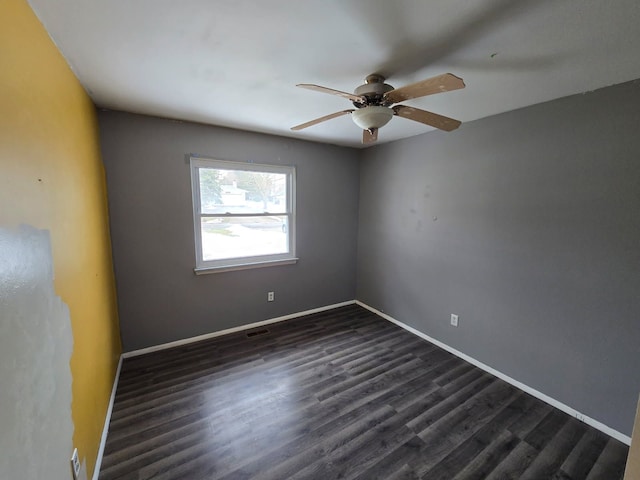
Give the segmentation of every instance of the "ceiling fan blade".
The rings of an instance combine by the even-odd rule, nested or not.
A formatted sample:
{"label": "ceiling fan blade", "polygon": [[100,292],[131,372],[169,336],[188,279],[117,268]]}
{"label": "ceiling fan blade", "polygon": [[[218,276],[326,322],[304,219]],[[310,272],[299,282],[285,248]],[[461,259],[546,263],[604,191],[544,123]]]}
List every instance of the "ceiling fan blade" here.
{"label": "ceiling fan blade", "polygon": [[363,130],[363,134],[362,143],[364,144],[368,144],[376,142],[378,137],[378,130],[379,129],[375,128],[370,131],[366,129]]}
{"label": "ceiling fan blade", "polygon": [[292,130],[297,131],[314,125],[331,119],[339,117],[344,115],[349,114],[355,110],[353,109],[349,109],[337,112],[336,112],[310,121],[290,128]]}
{"label": "ceiling fan blade", "polygon": [[402,105],[398,105],[393,107],[392,108],[396,115],[415,121],[446,131],[451,131],[456,129],[461,125],[460,121],[447,117],[423,110],[408,106]]}
{"label": "ceiling fan blade", "polygon": [[366,98],[363,96],[353,94],[317,85],[311,84],[298,84],[297,87],[299,87],[324,93],[340,96],[347,99],[357,103],[366,103]]}
{"label": "ceiling fan blade", "polygon": [[434,77],[393,90],[384,94],[383,99],[389,103],[395,103],[409,99],[460,89],[466,87],[462,79],[450,73],[445,74]]}

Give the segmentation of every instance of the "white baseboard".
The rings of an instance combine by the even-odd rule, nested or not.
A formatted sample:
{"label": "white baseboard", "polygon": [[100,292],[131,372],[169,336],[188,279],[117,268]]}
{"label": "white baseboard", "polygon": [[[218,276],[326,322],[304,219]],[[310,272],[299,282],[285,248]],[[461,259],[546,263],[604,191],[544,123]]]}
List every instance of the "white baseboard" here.
{"label": "white baseboard", "polygon": [[98,480],[100,470],[107,438],[110,421],[114,404],[115,397],[120,374],[123,359],[121,354],[117,367],[107,411],[101,439],[92,478],[94,480]]}
{"label": "white baseboard", "polygon": [[344,306],[355,304],[356,300],[352,300],[286,315],[266,320],[231,328],[210,333],[188,338],[166,343],[154,346],[123,353],[122,358],[129,358],[157,351],[184,345],[225,335],[255,328],[271,324],[294,319],[311,314],[325,311]]}
{"label": "white baseboard", "polygon": [[385,319],[397,325],[411,333],[443,349],[501,379],[521,390],[570,415],[627,445],[631,445],[631,437],[627,436],[608,426],[586,415],[559,401],[554,399],[539,391],[522,383],[491,367],[429,336],[410,326],[405,324],[382,312],[360,301],[356,301],[355,303]]}

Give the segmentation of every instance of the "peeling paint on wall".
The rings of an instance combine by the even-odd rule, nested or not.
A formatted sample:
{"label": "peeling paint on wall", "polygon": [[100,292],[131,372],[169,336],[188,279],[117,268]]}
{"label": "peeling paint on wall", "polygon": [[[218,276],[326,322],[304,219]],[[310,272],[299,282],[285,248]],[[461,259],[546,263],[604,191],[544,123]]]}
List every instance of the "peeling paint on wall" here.
{"label": "peeling paint on wall", "polygon": [[68,308],[55,293],[53,282],[53,264],[49,232],[22,225],[19,229],[0,228],[0,450],[0,479],[71,479],[70,459],[72,451],[73,423],[71,415],[72,381],[69,363],[74,345]]}

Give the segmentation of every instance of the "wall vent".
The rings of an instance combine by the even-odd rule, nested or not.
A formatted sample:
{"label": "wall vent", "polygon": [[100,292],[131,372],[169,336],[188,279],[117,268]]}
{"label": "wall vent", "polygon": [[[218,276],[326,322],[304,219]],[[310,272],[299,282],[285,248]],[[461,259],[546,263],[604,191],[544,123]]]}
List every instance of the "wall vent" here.
{"label": "wall vent", "polygon": [[262,330],[258,330],[247,333],[246,336],[250,338],[251,337],[268,334],[270,330],[266,329],[260,329]]}

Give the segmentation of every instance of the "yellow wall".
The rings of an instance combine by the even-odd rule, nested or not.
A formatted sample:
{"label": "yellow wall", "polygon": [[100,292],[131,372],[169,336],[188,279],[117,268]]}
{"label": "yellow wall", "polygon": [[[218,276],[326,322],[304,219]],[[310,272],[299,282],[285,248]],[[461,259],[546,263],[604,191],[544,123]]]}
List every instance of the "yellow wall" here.
{"label": "yellow wall", "polygon": [[119,335],[107,211],[105,177],[100,155],[96,113],[93,104],[25,0],[0,0],[0,226],[12,227],[25,223],[49,231],[52,243],[56,294],[69,306],[74,340],[71,368],[73,383],[72,415],[75,427],[73,442],[92,475],[118,359],[121,349]]}

